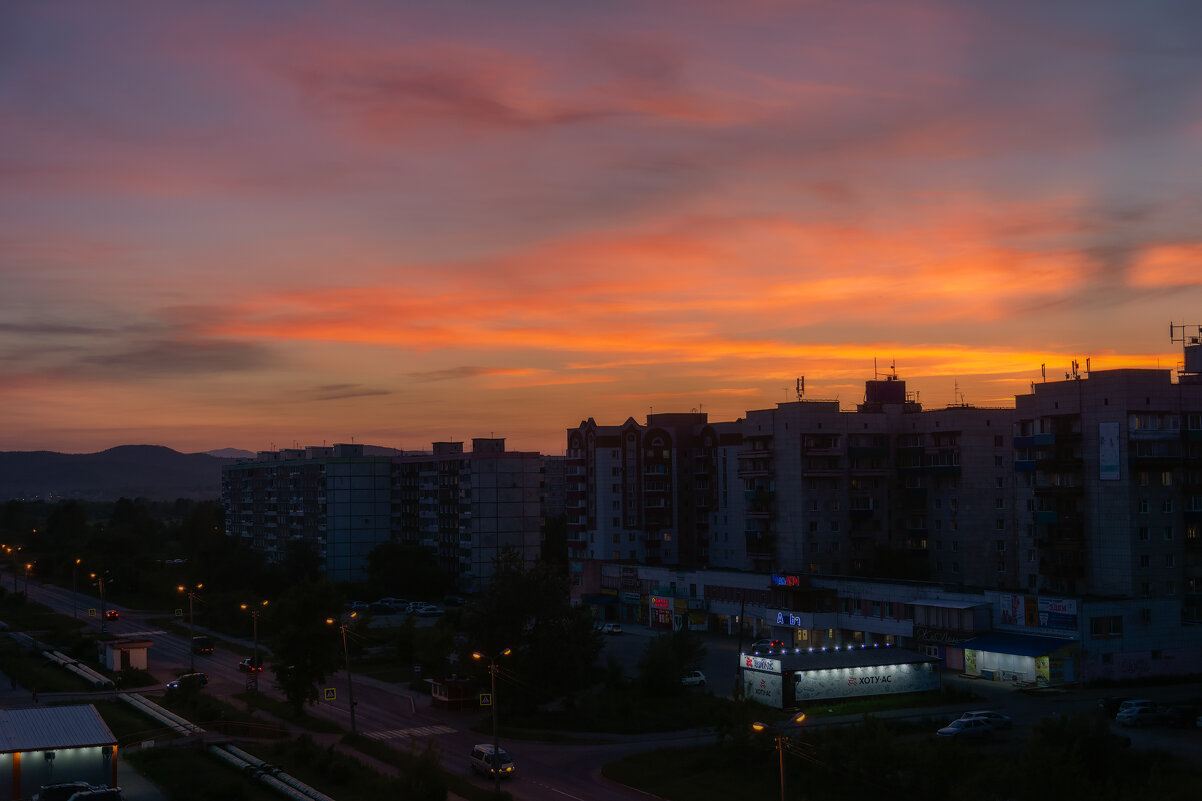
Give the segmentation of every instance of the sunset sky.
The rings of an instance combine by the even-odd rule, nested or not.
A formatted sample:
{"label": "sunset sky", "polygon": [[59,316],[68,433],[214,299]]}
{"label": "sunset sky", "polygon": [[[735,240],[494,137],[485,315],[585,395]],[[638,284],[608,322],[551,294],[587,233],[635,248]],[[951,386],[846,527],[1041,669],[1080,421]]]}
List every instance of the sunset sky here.
{"label": "sunset sky", "polygon": [[745,0],[301,2],[12,2],[0,7],[0,450],[91,452],[122,444],[157,444],[188,452],[233,447],[256,450],[348,441],[421,449],[435,440],[506,436],[509,448],[562,453],[567,427],[696,408],[722,421],[793,398],[794,380],[804,375],[808,397],[861,402],[864,381],[893,366],[924,405],[1010,406],[1041,374],[1062,378],[1073,358],[1096,369],[1178,367],[1182,348],[1169,340],[1169,323],[1202,323],[1202,2]]}

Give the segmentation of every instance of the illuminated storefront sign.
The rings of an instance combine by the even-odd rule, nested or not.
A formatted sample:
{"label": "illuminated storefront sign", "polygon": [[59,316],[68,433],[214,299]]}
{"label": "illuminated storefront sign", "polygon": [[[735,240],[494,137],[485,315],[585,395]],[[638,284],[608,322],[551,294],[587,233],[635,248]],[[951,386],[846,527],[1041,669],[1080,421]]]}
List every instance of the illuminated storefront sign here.
{"label": "illuminated storefront sign", "polygon": [[802,577],[798,574],[772,574],[771,579],[773,585],[779,587],[798,587],[802,586]]}
{"label": "illuminated storefront sign", "polygon": [[776,673],[781,673],[781,662],[778,660],[759,657],[746,654],[742,656],[744,669],[745,668]]}

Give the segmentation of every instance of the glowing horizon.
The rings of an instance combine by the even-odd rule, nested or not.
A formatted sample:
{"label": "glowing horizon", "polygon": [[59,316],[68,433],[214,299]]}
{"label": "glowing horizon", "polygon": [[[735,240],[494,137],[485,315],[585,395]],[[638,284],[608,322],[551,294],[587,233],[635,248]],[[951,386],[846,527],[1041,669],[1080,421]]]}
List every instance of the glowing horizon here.
{"label": "glowing horizon", "polygon": [[562,453],[567,429],[590,417],[606,425],[656,412],[702,410],[723,421],[791,399],[795,378],[805,375],[807,396],[855,405],[874,371],[895,370],[928,409],[955,403],[1006,407],[1033,382],[1061,377],[1074,359],[1094,369],[1177,367],[1182,358],[1167,325],[1201,323],[1202,64],[1194,57],[1202,5],[1019,2],[979,7],[943,0],[918,4],[617,2],[598,7],[536,3],[292,3],[286,12],[239,3],[116,3],[11,4],[0,9],[7,69],[0,71],[0,204],[0,381],[1,449],[91,452],[122,444],[160,444],[185,452],[355,441],[418,450],[437,440],[500,436],[514,449]]}

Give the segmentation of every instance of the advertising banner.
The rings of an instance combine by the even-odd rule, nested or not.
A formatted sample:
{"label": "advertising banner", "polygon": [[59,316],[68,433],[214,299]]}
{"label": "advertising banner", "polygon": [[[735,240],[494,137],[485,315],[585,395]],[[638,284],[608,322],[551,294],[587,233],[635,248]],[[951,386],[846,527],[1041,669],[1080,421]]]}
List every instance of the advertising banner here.
{"label": "advertising banner", "polygon": [[1024,607],[1024,596],[1016,594],[1003,594],[1000,596],[1001,608],[1001,621],[1003,624],[1026,625],[1026,621]]}
{"label": "advertising banner", "polygon": [[1078,630],[1077,600],[1039,597],[1038,602],[1039,626],[1045,628],[1063,630],[1074,632]]}
{"label": "advertising banner", "polygon": [[799,703],[809,700],[917,692],[938,689],[940,685],[939,675],[932,663],[911,664],[825,670],[799,671],[795,674],[795,701]]}
{"label": "advertising banner", "polygon": [[749,670],[743,670],[744,697],[762,704],[777,708],[783,708],[782,685],[782,677],[779,673],[775,674]]}

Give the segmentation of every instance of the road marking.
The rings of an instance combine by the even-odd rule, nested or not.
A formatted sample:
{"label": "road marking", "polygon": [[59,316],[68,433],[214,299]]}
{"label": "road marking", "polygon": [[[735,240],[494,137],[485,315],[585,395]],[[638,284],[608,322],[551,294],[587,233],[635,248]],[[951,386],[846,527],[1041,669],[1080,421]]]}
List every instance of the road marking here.
{"label": "road marking", "polygon": [[585,799],[578,797],[556,787],[540,782],[535,781],[534,783],[547,789],[577,801],[585,801]]}
{"label": "road marking", "polygon": [[454,733],[456,729],[442,725],[418,727],[366,733],[366,736],[379,740],[403,739],[421,736],[432,736],[442,734]]}

